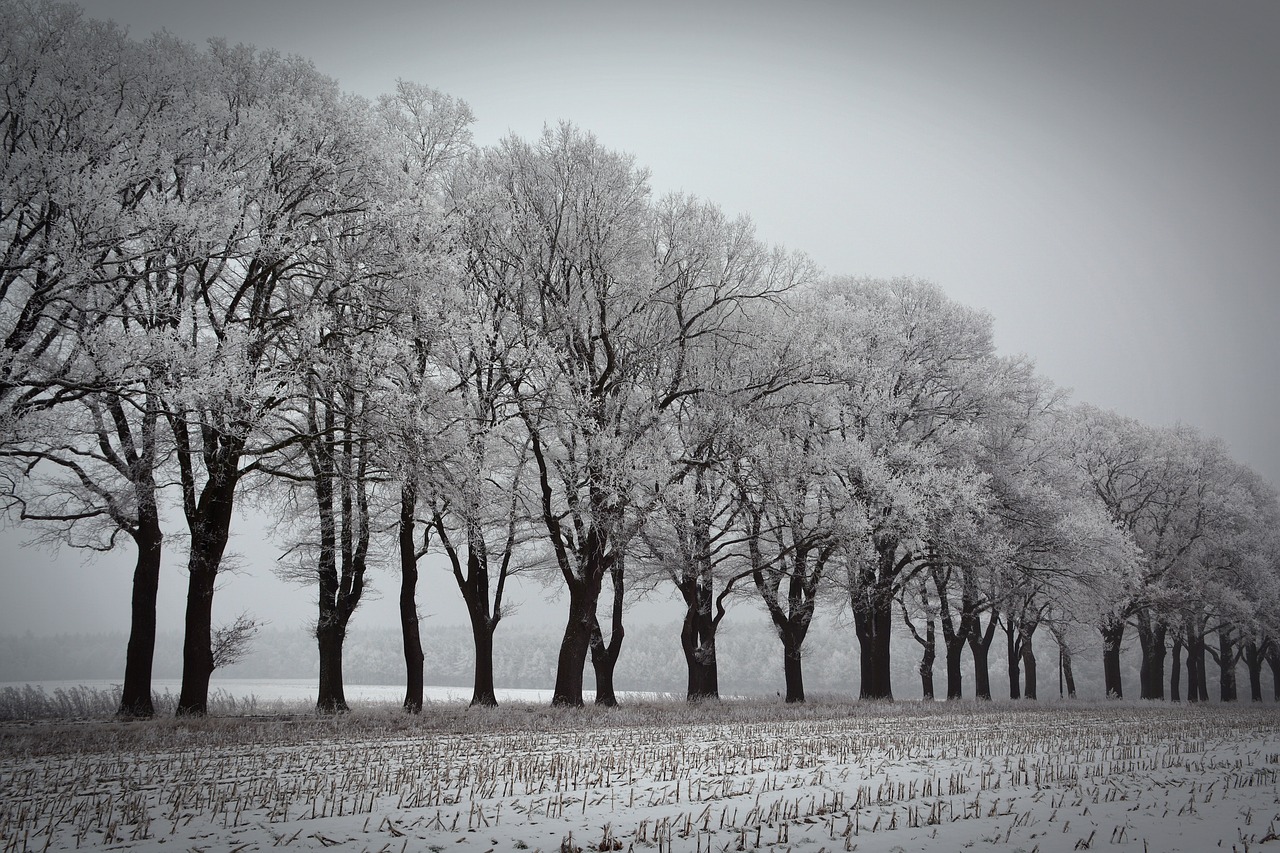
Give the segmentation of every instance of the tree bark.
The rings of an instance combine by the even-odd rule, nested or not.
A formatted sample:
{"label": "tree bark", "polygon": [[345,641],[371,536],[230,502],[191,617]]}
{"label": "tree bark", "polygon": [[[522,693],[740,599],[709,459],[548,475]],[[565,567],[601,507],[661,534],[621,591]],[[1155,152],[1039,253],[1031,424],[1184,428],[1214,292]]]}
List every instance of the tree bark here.
{"label": "tree bark", "polygon": [[786,703],[805,703],[805,695],[803,683],[802,660],[803,637],[797,638],[795,632],[783,629],[780,634],[784,649],[784,676],[786,693],[785,698]]}
{"label": "tree bark", "polygon": [[1164,663],[1167,652],[1165,641],[1168,627],[1158,619],[1153,619],[1146,611],[1140,611],[1136,616],[1136,625],[1141,654],[1140,675],[1140,699],[1164,699]]}
{"label": "tree bark", "polygon": [[122,718],[152,718],[155,713],[152,696],[152,678],[157,622],[156,612],[159,578],[161,569],[163,536],[154,502],[139,508],[138,524],[133,536],[138,551],[134,568],[131,607],[131,621],[121,699],[116,715]]}
{"label": "tree bark", "polygon": [[1265,656],[1272,673],[1273,687],[1273,700],[1280,703],[1280,645],[1273,641],[1270,641],[1268,651]]}
{"label": "tree bark", "polygon": [[583,703],[583,688],[584,672],[590,645],[592,628],[601,587],[601,572],[588,570],[586,578],[576,578],[569,585],[569,598],[568,617],[557,661],[557,671],[552,700],[552,706],[582,707]]}
{"label": "tree bark", "polygon": [[719,699],[718,688],[718,667],[716,657],[716,631],[718,626],[710,613],[710,600],[709,589],[704,599],[700,583],[692,594],[686,594],[686,611],[681,630],[681,644],[685,659],[688,675],[686,697],[687,701],[694,702]]}
{"label": "tree bark", "polygon": [[1251,702],[1262,702],[1262,691],[1261,680],[1263,657],[1263,652],[1257,642],[1251,638],[1244,646],[1244,657],[1249,675]]}
{"label": "tree bark", "polygon": [[592,615],[591,659],[596,679],[596,691],[595,704],[605,707],[618,707],[618,702],[614,686],[614,674],[625,634],[623,623],[624,574],[622,557],[613,562],[610,573],[613,589],[611,613],[611,634],[608,644],[604,642],[598,618]]}
{"label": "tree bark", "polygon": [[947,700],[954,700],[962,698],[963,683],[962,656],[966,641],[964,630],[957,631],[948,596],[950,569],[934,568],[932,572],[939,605],[939,619],[942,631],[947,673]]}
{"label": "tree bark", "polygon": [[981,615],[976,597],[967,592],[962,595],[962,623],[964,635],[967,639],[974,663],[975,675],[975,698],[982,700],[992,700],[989,670],[989,651],[993,641],[998,620],[992,613],[984,630],[981,625]]}
{"label": "tree bark", "polygon": [[862,596],[861,606],[854,608],[855,633],[860,645],[860,664],[861,682],[859,698],[865,700],[893,700],[890,664],[890,646],[892,619],[892,596],[877,588]]}
{"label": "tree bark", "polygon": [[176,712],[178,716],[203,716],[207,714],[209,684],[214,668],[212,649],[212,610],[217,574],[228,541],[236,478],[224,476],[206,484],[195,512],[191,535],[190,555],[188,561],[188,589],[184,624],[183,669],[181,688]]}
{"label": "tree bark", "polygon": [[1121,646],[1125,629],[1125,622],[1122,618],[1105,621],[1099,628],[1103,641],[1104,683],[1107,698],[1123,698],[1123,689],[1120,660]]}
{"label": "tree bark", "polygon": [[345,637],[345,627],[333,619],[326,623],[318,626],[316,632],[319,654],[319,681],[316,708],[319,713],[344,713],[350,710],[345,700],[342,653]]}
{"label": "tree bark", "polygon": [[402,484],[400,511],[398,525],[398,543],[400,566],[399,614],[406,671],[406,689],[403,707],[409,713],[418,715],[422,711],[424,696],[424,659],[416,600],[416,591],[419,575],[414,537],[414,531],[417,502],[417,488],[410,478]]}
{"label": "tree bark", "polygon": [[921,679],[923,700],[931,701],[935,698],[934,691],[934,665],[936,654],[935,623],[931,617],[926,624],[925,644],[919,669]]}
{"label": "tree bark", "polygon": [[1073,671],[1071,650],[1068,647],[1060,646],[1061,664],[1066,684],[1067,696],[1070,698],[1076,698],[1076,688]]}
{"label": "tree bark", "polygon": [[1238,693],[1235,670],[1238,657],[1238,653],[1233,635],[1234,630],[1228,626],[1222,626],[1218,631],[1219,648],[1214,656],[1219,666],[1220,682],[1220,701],[1225,702],[1234,702],[1238,700]]}
{"label": "tree bark", "polygon": [[1038,699],[1037,670],[1037,663],[1033,646],[1033,631],[1023,631],[1021,639],[1022,669],[1023,669],[1024,687],[1023,694],[1026,699],[1033,700]]}
{"label": "tree bark", "polygon": [[1021,676],[1020,661],[1022,654],[1020,639],[1017,635],[1017,626],[1013,619],[1006,614],[1004,621],[1004,626],[1007,642],[1007,664],[1010,700],[1017,700],[1021,698]]}
{"label": "tree bark", "polygon": [[1172,647],[1172,661],[1170,671],[1170,700],[1174,702],[1181,702],[1181,693],[1180,686],[1182,661],[1183,641],[1180,634],[1175,634]]}
{"label": "tree bark", "polygon": [[853,592],[851,608],[854,616],[855,632],[860,645],[860,700],[892,700],[891,667],[891,638],[894,595],[893,582],[896,575],[897,542],[877,543],[876,568],[861,573],[859,588]]}

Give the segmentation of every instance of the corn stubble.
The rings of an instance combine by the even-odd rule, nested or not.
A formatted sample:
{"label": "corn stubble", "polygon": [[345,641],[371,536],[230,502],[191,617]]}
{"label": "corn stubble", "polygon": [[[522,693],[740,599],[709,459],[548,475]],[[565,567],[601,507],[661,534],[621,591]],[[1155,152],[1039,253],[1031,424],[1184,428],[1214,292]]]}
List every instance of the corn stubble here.
{"label": "corn stubble", "polygon": [[119,848],[170,850],[215,849],[492,850],[823,851],[939,849],[997,845],[1027,850],[1170,849],[1171,839],[1243,851],[1277,840],[1280,741],[1274,709],[1160,708],[1129,704],[1031,708],[1009,705],[865,705],[829,701],[798,708],[744,701],[705,707],[656,702],[611,711],[520,706],[466,711],[450,704],[431,707],[417,720],[380,708],[329,718],[304,716],[210,718],[196,721],[12,723],[0,728],[0,851]]}

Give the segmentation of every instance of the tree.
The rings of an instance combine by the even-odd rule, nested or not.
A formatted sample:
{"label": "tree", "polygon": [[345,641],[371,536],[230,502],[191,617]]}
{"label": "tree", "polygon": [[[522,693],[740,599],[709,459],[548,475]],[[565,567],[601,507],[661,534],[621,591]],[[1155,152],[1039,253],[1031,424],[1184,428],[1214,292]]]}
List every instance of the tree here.
{"label": "tree", "polygon": [[982,509],[982,476],[967,458],[972,424],[982,411],[992,355],[989,318],[949,301],[935,285],[908,279],[888,280],[831,280],[812,293],[806,315],[824,350],[819,355],[830,393],[840,401],[839,428],[843,442],[859,449],[838,474],[842,487],[870,524],[867,541],[871,549],[851,548],[845,579],[861,653],[861,698],[890,699],[890,641],[894,599],[928,563],[931,533],[949,528],[964,529]]}
{"label": "tree", "polygon": [[803,388],[789,398],[787,406],[770,411],[770,422],[755,422],[739,453],[731,476],[737,491],[737,513],[748,553],[751,576],[783,646],[786,702],[804,702],[802,657],[804,641],[813,618],[820,586],[828,566],[841,547],[866,535],[866,520],[845,501],[846,494],[832,473],[842,465],[841,453],[847,449],[819,400]]}
{"label": "tree", "polygon": [[431,410],[442,401],[443,390],[435,380],[436,367],[432,358],[451,305],[444,282],[455,283],[461,276],[456,262],[460,251],[447,222],[448,189],[463,157],[472,150],[470,126],[474,118],[468,104],[424,85],[398,79],[395,92],[378,98],[375,119],[385,146],[385,156],[399,180],[392,183],[390,211],[395,225],[392,231],[402,255],[401,265],[413,285],[405,290],[396,337],[402,352],[388,378],[396,393],[386,400],[390,427],[386,432],[384,468],[395,473],[400,486],[397,524],[397,550],[400,573],[399,612],[406,669],[406,693],[403,705],[411,713],[420,713],[423,703],[424,661],[417,604],[418,561],[428,553],[433,517],[419,518],[419,501],[425,462],[433,443]]}
{"label": "tree", "polygon": [[304,398],[305,372],[281,343],[310,307],[301,299],[324,273],[323,258],[312,249],[360,218],[375,202],[381,181],[369,158],[363,107],[339,94],[335,84],[304,61],[214,42],[210,48],[212,84],[220,96],[208,115],[203,146],[186,165],[183,190],[209,215],[172,279],[174,314],[171,342],[175,368],[164,401],[165,415],[175,438],[182,507],[190,535],[183,683],[178,705],[179,714],[204,714],[212,669],[211,620],[213,596],[240,485],[298,439],[287,418],[292,403]]}
{"label": "tree", "polygon": [[[653,219],[653,252],[659,277],[668,287],[676,314],[691,333],[678,336],[680,364],[692,392],[678,396],[668,408],[659,432],[658,452],[667,469],[654,489],[655,511],[648,514],[638,542],[643,558],[631,565],[673,581],[686,606],[680,636],[688,674],[686,698],[693,702],[719,698],[716,636],[736,584],[747,579],[735,489],[730,473],[745,434],[786,400],[774,402],[778,392],[806,379],[804,348],[782,331],[786,303],[775,303],[773,295],[785,292],[813,275],[807,260],[760,244],[748,219],[728,220],[716,205],[676,194],[660,200]],[[711,328],[697,328],[698,317],[718,309],[734,294],[744,296],[735,315]]]}
{"label": "tree", "polygon": [[0,233],[8,239],[0,282],[0,452],[25,462],[22,517],[53,528],[54,535],[75,546],[109,550],[123,531],[136,545],[130,633],[119,713],[124,716],[152,716],[151,675],[163,533],[160,526],[158,472],[170,453],[161,433],[159,393],[168,384],[170,352],[165,339],[172,317],[166,282],[174,275],[175,248],[189,237],[193,225],[182,199],[183,162],[200,127],[200,113],[191,106],[206,93],[203,59],[188,46],[162,34],[143,44],[132,43],[116,26],[86,20],[71,6],[6,4],[0,11],[5,48],[4,203],[0,208]]}

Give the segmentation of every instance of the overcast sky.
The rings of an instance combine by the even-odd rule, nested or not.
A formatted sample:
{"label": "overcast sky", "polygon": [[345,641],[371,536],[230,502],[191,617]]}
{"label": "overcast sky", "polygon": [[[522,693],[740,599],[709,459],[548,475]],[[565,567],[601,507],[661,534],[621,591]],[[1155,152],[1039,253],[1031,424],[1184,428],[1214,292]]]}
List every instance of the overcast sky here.
{"label": "overcast sky", "polygon": [[[1000,350],[1033,356],[1042,373],[1085,400],[1155,424],[1190,423],[1226,440],[1237,457],[1280,485],[1280,163],[1280,2],[1228,2],[803,2],[398,2],[335,0],[90,0],[88,15],[117,20],[139,39],[162,27],[193,43],[218,36],[306,56],[350,91],[374,98],[402,77],[433,86],[471,103],[482,145],[512,132],[531,138],[548,122],[569,119],[649,168],[655,193],[682,190],[754,217],[761,239],[805,251],[829,272],[931,278],[956,299],[992,313]],[[126,629],[130,554],[82,567],[81,555],[15,551],[20,535],[4,532],[0,631]],[[301,624],[310,612],[305,592],[286,589],[263,568],[269,561],[240,539],[249,575],[227,579],[216,612],[225,619],[271,595],[297,602],[297,616],[270,605],[276,624]],[[162,583],[161,627],[179,627],[184,579],[175,553]],[[381,583],[388,595],[355,619],[394,619],[394,577]],[[69,617],[48,589],[83,589]]]}

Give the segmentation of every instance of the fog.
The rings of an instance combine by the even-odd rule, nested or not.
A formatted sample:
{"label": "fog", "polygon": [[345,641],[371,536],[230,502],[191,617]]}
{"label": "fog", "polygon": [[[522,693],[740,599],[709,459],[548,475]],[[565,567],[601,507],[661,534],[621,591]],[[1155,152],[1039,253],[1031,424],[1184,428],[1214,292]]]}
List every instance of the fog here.
{"label": "fog", "polygon": [[[509,132],[532,137],[547,122],[568,118],[651,169],[654,192],[684,190],[753,216],[761,238],[805,251],[830,272],[928,277],[957,299],[992,313],[1001,351],[1032,355],[1042,373],[1086,400],[1157,425],[1187,422],[1226,439],[1236,457],[1280,484],[1279,420],[1280,312],[1280,172],[1273,160],[1279,142],[1280,8],[1271,3],[814,3],[594,4],[319,2],[312,0],[202,3],[95,0],[87,14],[117,20],[139,38],[162,27],[194,43],[216,36],[302,54],[349,90],[372,98],[406,77],[468,100],[477,116],[476,141],[489,144]],[[126,631],[131,550],[102,555],[17,548],[31,531],[0,532],[0,632]],[[273,534],[243,519],[233,543],[240,569],[224,578],[215,617],[268,610],[275,625],[307,623],[313,594],[276,579]],[[440,566],[423,574],[423,615],[455,621],[465,619],[453,583]],[[180,549],[171,546],[160,591],[161,629],[180,626],[184,586]],[[564,619],[554,588],[528,582],[517,589],[521,619]],[[395,620],[394,577],[384,572],[373,579],[383,595],[363,606],[355,620]],[[667,619],[677,612],[654,604],[640,612]],[[182,530],[180,516],[169,513],[171,544]]]}

